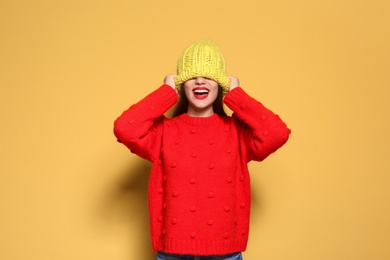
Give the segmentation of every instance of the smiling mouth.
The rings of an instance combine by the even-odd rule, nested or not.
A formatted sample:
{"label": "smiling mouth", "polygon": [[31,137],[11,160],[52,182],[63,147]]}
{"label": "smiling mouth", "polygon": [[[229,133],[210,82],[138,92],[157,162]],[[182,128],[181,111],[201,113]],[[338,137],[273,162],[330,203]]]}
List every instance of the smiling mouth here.
{"label": "smiling mouth", "polygon": [[209,90],[206,88],[202,88],[198,87],[194,89],[193,90],[193,91],[195,98],[199,99],[203,99],[207,98],[208,94],[209,94]]}

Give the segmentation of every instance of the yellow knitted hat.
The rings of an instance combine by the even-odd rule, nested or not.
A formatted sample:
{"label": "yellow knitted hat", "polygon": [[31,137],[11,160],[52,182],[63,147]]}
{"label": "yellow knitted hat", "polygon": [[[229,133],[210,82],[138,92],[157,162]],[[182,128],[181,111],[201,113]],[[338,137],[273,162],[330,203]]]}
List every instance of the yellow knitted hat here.
{"label": "yellow knitted hat", "polygon": [[217,82],[225,93],[229,91],[230,81],[226,73],[226,67],[224,58],[221,52],[215,43],[209,40],[201,40],[196,42],[187,48],[179,59],[177,65],[177,76],[175,79],[176,88],[179,90],[182,84],[186,81],[193,78],[200,77],[209,78]]}

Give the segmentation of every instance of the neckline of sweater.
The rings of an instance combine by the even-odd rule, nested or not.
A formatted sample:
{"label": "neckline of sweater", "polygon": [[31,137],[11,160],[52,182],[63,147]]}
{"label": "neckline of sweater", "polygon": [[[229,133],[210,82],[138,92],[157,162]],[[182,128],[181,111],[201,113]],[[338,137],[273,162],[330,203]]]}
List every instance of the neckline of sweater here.
{"label": "neckline of sweater", "polygon": [[195,117],[191,116],[186,113],[183,114],[178,117],[178,118],[188,124],[195,125],[213,125],[221,121],[221,117],[218,114],[214,113],[213,115],[206,117]]}

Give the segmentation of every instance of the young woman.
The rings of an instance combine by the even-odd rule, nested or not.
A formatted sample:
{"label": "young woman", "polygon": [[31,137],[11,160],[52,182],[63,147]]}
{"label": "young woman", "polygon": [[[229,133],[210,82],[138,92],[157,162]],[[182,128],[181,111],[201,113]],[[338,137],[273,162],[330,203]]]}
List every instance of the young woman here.
{"label": "young woman", "polygon": [[[127,110],[115,121],[114,132],[118,140],[139,156],[152,162],[148,191],[151,238],[153,249],[158,252],[157,260],[194,259],[224,259],[239,260],[247,244],[249,228],[250,206],[250,180],[247,165],[249,161],[261,161],[282,146],[288,139],[290,131],[280,118],[246,93],[239,85],[239,80],[235,77],[227,77],[225,61],[220,51],[213,41],[204,40],[194,43],[184,51],[178,62],[177,75],[169,75],[165,77],[163,85]],[[178,102],[177,107],[172,119],[163,115]],[[233,116],[227,116],[223,108],[223,103],[233,111]]]}

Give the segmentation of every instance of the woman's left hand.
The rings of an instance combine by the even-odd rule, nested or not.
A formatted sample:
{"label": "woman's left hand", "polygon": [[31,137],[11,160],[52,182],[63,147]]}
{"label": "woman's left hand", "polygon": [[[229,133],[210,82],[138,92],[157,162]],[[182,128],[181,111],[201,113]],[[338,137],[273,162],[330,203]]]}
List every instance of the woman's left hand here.
{"label": "woman's left hand", "polygon": [[230,82],[230,87],[229,91],[230,91],[239,86],[239,81],[237,77],[229,76]]}

